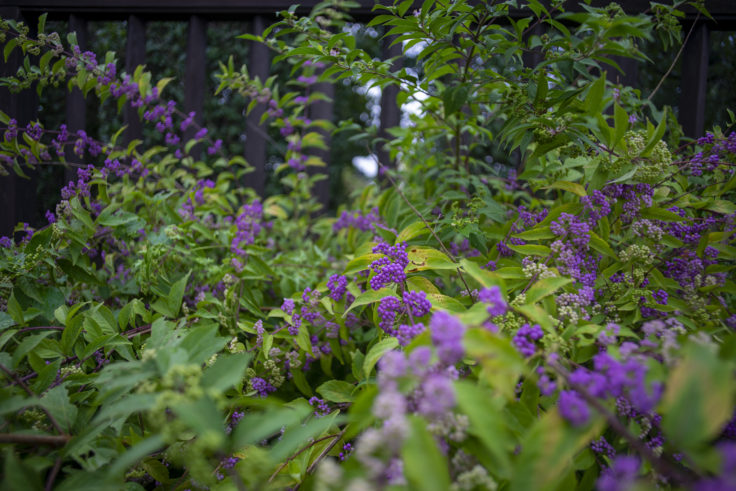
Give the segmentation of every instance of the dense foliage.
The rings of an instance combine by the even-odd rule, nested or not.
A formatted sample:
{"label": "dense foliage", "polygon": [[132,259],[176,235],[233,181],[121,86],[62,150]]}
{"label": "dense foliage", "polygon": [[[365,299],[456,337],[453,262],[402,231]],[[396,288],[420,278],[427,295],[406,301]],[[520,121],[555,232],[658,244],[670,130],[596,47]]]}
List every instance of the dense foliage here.
{"label": "dense foliage", "polygon": [[[63,159],[67,147],[85,161],[40,230],[21,223],[14,237],[0,238],[0,426],[4,487],[15,489],[269,489],[602,489],[643,487],[725,489],[736,487],[736,330],[734,268],[736,134],[717,128],[695,141],[684,141],[669,112],[659,110],[633,88],[610,85],[601,67],[615,56],[642,57],[637,44],[656,33],[676,42],[678,8],[655,4],[650,14],[627,15],[618,7],[549,10],[537,2],[426,2],[413,12],[409,0],[381,9],[372,22],[418,53],[416,67],[400,69],[357,48],[353,33],[343,29],[349,2],[324,3],[303,19],[288,11],[260,39],[273,49],[275,59],[292,65],[290,80],[255,80],[226,60],[219,69],[220,87],[264,105],[285,151],[275,172],[287,193],[262,198],[238,184],[251,167],[240,157],[226,156],[216,128],[198,128],[194,140],[181,141],[194,119],[165,97],[167,80],[155,82],[145,70],[119,74],[113,52],[100,59],[45,31],[42,18],[35,38],[23,24],[0,22],[5,55],[20,49],[29,59],[16,76],[1,80],[12,89],[67,84],[103,101],[132,104],[162,139],[119,145],[120,132],[105,142],[1,114],[0,169],[17,172]],[[362,85],[399,86],[399,103],[413,101],[422,108],[385,140],[351,122],[311,121],[303,114],[322,94],[314,90],[316,81],[347,79]],[[335,217],[323,216],[311,193],[326,136],[358,142],[374,154],[384,145],[399,162],[398,170],[379,162],[382,183],[369,186]],[[521,61],[532,50],[543,60],[532,68]],[[527,17],[509,15],[518,3]]]}

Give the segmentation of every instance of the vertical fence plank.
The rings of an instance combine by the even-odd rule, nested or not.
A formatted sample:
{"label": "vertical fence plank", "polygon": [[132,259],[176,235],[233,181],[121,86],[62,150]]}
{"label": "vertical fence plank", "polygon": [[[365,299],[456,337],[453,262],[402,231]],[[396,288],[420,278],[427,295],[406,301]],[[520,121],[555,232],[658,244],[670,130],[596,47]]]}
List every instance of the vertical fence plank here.
{"label": "vertical fence plank", "polygon": [[708,62],[710,49],[709,42],[709,29],[705,23],[699,23],[694,29],[683,51],[681,90],[679,109],[679,121],[683,128],[684,134],[689,137],[695,138],[702,135],[705,127],[705,99],[706,95]]}
{"label": "vertical fence plank", "polygon": [[[265,109],[264,104],[258,103],[251,113],[246,118],[246,134],[244,157],[249,164],[256,169],[250,173],[245,176],[245,183],[259,194],[263,197],[265,190],[266,172],[265,168],[267,155],[266,151],[267,139],[266,127],[260,125],[260,121]],[[269,75],[270,59],[268,47],[261,43],[252,42],[249,44],[250,56],[248,69],[251,77],[258,77],[261,81],[265,81]],[[257,15],[252,18],[252,34],[261,35],[267,25],[264,16]]]}
{"label": "vertical fence plank", "polygon": [[[194,121],[201,127],[204,122],[204,101],[206,89],[206,61],[207,29],[206,22],[201,16],[193,15],[189,20],[186,65],[185,72],[184,109],[186,113],[194,111],[196,115]],[[191,126],[184,132],[184,143],[195,136],[197,129]],[[201,150],[201,144],[191,148],[190,154],[196,159],[200,158]]]}
{"label": "vertical fence plank", "polygon": [[[75,133],[79,130],[86,130],[86,100],[82,92],[79,88],[75,87],[71,92],[67,92],[66,99],[66,122],[68,130],[71,134]],[[87,20],[77,15],[73,14],[69,16],[69,31],[76,33],[77,41],[81,50],[84,51],[88,48],[88,33]],[[81,163],[80,159],[74,153],[71,147],[66,148],[66,161],[74,163]],[[72,167],[68,167],[65,171],[65,183],[76,178],[76,170]]]}
{"label": "vertical fence plank", "polygon": [[620,56],[612,56],[611,59],[622,69],[624,73],[622,73],[612,66],[607,66],[607,79],[612,83],[630,87],[636,87],[638,84],[638,61],[634,59]]}
{"label": "vertical fence plank", "polygon": [[[133,15],[128,16],[126,48],[125,67],[126,72],[132,76],[137,66],[145,63],[145,26],[143,21],[139,16]],[[133,140],[142,138],[142,124],[136,108],[127,103],[124,108],[124,122],[127,126],[125,133],[125,141],[129,142]]]}
{"label": "vertical fence plank", "polygon": [[[36,190],[38,178],[36,171],[29,169],[22,165],[24,173],[31,178],[27,179],[16,176],[10,168],[8,176],[0,177],[0,235],[11,237],[15,226],[18,222],[27,222],[37,226],[42,223],[36,196]],[[11,117],[16,119],[19,127],[25,127],[27,123],[37,117],[38,98],[34,87],[12,95],[6,87],[0,87],[0,109]],[[0,16],[6,19],[14,19],[26,22],[30,28],[30,35],[35,36],[37,29],[37,16],[23,16],[19,8],[13,7],[0,7]],[[23,62],[23,56],[20,50],[16,48],[5,62],[4,57],[0,56],[0,76],[9,76],[14,75]]]}
{"label": "vertical fence plank", "polygon": [[[16,216],[15,198],[16,194],[16,182],[17,178],[11,169],[4,168],[9,171],[9,175],[0,177],[0,208],[2,211],[0,214],[0,235],[5,236],[10,236],[17,221]],[[7,87],[0,87],[0,109],[11,117],[17,118],[18,114],[17,99],[15,94],[11,94]],[[0,56],[0,76],[3,77],[9,76],[15,73],[21,62],[21,58],[18,51],[14,50],[7,60]],[[5,19],[20,19],[20,8],[2,7],[0,10],[0,16]]]}
{"label": "vertical fence plank", "polygon": [[[389,85],[384,88],[381,95],[380,130],[379,134],[381,138],[389,138],[388,128],[399,126],[401,118],[401,112],[396,99],[400,88],[396,85]],[[395,71],[401,69],[403,65],[402,54],[402,47],[401,43],[391,45],[395,37],[385,38],[383,44],[383,53],[385,58],[397,58],[393,61],[392,68]],[[379,162],[387,167],[393,168],[396,167],[396,162],[390,159],[390,154],[382,145],[378,152],[378,156]]]}

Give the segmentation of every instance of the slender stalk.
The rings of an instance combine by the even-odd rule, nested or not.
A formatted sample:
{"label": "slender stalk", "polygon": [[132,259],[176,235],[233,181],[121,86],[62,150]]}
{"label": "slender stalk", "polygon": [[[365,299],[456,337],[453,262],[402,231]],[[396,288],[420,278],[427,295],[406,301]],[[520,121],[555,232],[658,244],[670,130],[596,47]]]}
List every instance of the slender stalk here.
{"label": "slender stalk", "polygon": [[68,441],[72,438],[70,435],[44,435],[34,434],[4,433],[0,435],[0,443],[11,443],[37,445],[62,446],[66,445]]}
{"label": "slender stalk", "polygon": [[660,80],[657,85],[647,98],[647,101],[650,101],[657,92],[663,83],[670,74],[679,59],[698,20],[700,16],[699,11],[687,34],[684,41],[681,46],[672,63],[667,71],[664,75]]}
{"label": "slender stalk", "polygon": [[61,466],[62,462],[62,458],[58,457],[56,460],[54,465],[48,476],[45,487],[45,491],[52,491],[54,482],[57,476]]}

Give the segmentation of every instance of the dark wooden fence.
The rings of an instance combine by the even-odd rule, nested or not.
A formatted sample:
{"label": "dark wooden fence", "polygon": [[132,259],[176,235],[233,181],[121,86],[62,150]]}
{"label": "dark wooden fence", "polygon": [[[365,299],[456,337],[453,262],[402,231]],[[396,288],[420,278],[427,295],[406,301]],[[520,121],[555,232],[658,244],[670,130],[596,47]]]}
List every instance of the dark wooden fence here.
{"label": "dark wooden fence", "polygon": [[[195,111],[201,119],[206,94],[206,32],[208,20],[242,21],[249,32],[258,34],[274,19],[275,13],[299,2],[301,11],[307,11],[317,4],[316,0],[293,1],[289,0],[0,0],[0,17],[24,20],[33,27],[39,15],[47,12],[50,19],[68,20],[70,31],[76,31],[78,40],[83,50],[87,41],[87,22],[95,20],[127,20],[126,69],[130,74],[137,65],[145,63],[146,22],[154,20],[173,20],[188,22],[188,32],[183,107],[186,112]],[[684,50],[679,118],[687,135],[695,137],[703,133],[709,41],[709,33],[711,29],[736,30],[736,0],[706,0],[706,5],[716,22],[707,21],[692,11],[682,20],[685,31],[697,20],[696,25]],[[0,179],[0,235],[8,235],[17,222],[33,220],[36,195],[35,181],[8,176]],[[266,142],[264,129],[258,127],[262,108],[255,111],[247,118],[245,158],[256,170],[248,176],[247,184],[259,193],[263,192],[265,180]],[[38,102],[34,90],[12,95],[4,87],[0,91],[0,109],[14,117],[23,125],[37,117]],[[69,93],[66,100],[67,127],[73,131],[85,128],[86,99],[76,90]],[[381,131],[399,124],[400,112],[395,101],[396,87],[382,94]],[[254,44],[250,49],[249,73],[265,79],[270,68],[269,51],[264,45]],[[141,138],[142,125],[135,110],[129,107],[124,110],[127,139]],[[0,77],[14,74],[23,60],[16,51],[5,63],[0,56]],[[373,15],[374,0],[357,0],[360,5],[352,13],[357,20],[366,20]],[[640,12],[649,8],[649,0],[624,0],[619,2],[628,13]],[[310,108],[312,118],[331,118],[332,103],[321,102]],[[636,86],[636,65],[623,60],[624,69],[627,73],[626,83]],[[326,203],[329,197],[326,181],[316,191],[321,202]],[[401,54],[396,45],[390,51],[386,44],[386,56]],[[605,5],[609,0],[595,0],[593,5]],[[327,162],[330,156],[327,152],[323,157]],[[609,76],[616,76],[611,69]],[[322,87],[329,92],[331,87]]]}

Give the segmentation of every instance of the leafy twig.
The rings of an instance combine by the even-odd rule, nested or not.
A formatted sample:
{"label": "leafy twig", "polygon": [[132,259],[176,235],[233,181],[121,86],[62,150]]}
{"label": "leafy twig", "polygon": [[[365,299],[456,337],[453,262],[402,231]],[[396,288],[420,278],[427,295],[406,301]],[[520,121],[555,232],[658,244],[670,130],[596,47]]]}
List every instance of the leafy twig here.
{"label": "leafy twig", "polygon": [[[457,263],[457,261],[447,248],[421,213],[409,200],[390,175],[387,168],[380,162],[376,155],[372,153],[373,157],[377,164],[384,172],[385,177],[386,177],[397,192],[404,201],[420,219],[431,234],[439,244],[445,254],[455,263]],[[468,284],[465,280],[460,267],[457,267],[457,272],[467,291],[470,292],[470,288]]]}
{"label": "leafy twig", "polygon": [[[26,391],[28,395],[34,398],[38,396],[20,379],[10,370],[2,364],[0,364],[0,369],[4,372]],[[52,425],[59,434],[64,435],[66,434],[61,428],[57,421],[53,416],[45,407],[41,406],[42,409],[47,416]]]}
{"label": "leafy twig", "polygon": [[337,440],[344,434],[345,430],[344,430],[339,433],[335,434],[331,434],[317,439],[305,446],[300,449],[294,454],[290,456],[281,464],[277,468],[272,475],[268,478],[268,483],[272,482],[275,478],[288,464],[305,451],[311,448],[318,443],[329,439],[334,438]]}

